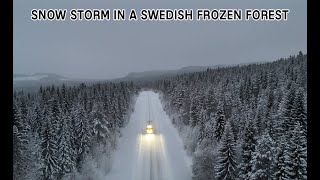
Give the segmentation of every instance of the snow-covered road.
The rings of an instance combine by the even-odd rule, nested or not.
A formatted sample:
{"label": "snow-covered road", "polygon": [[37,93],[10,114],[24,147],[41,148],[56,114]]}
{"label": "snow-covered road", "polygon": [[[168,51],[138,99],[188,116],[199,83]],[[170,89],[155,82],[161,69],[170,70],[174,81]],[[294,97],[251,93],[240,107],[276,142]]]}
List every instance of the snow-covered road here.
{"label": "snow-covered road", "polygon": [[[116,151],[114,155],[113,165],[111,170],[106,177],[107,180],[191,180],[191,159],[186,154],[183,148],[183,145],[177,131],[171,123],[169,118],[163,109],[159,98],[159,94],[149,91],[143,91],[139,95],[134,108],[134,111],[127,126],[121,130],[123,134],[119,141],[118,149]],[[144,129],[150,116],[155,129],[155,134],[144,134]]]}

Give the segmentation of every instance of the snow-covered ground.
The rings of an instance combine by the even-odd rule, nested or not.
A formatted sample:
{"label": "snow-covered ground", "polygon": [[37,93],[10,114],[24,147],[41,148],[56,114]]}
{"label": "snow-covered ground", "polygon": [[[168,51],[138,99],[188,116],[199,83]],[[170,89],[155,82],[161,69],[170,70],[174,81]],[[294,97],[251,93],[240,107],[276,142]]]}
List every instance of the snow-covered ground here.
{"label": "snow-covered ground", "polygon": [[[187,156],[186,152],[184,151],[182,142],[176,130],[171,123],[169,118],[163,109],[159,98],[159,94],[149,91],[143,91],[140,94],[136,102],[133,113],[127,126],[122,129],[122,136],[119,140],[118,148],[114,154],[113,165],[111,170],[106,177],[107,180],[191,180],[191,158]],[[155,130],[155,134],[144,134],[144,129],[150,116]]]}

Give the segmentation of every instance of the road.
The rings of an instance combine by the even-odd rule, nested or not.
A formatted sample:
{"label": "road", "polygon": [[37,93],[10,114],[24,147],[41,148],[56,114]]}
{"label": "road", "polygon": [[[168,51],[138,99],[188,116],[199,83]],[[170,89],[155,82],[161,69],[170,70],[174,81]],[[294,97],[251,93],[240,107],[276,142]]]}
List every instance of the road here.
{"label": "road", "polygon": [[[191,160],[184,150],[182,142],[176,130],[171,123],[169,118],[163,109],[162,105],[159,98],[159,94],[149,91],[144,91],[139,94],[135,105],[133,114],[131,115],[130,120],[126,127],[122,129],[122,135],[119,141],[118,147],[114,155],[112,168],[105,178],[108,180],[191,180]],[[149,116],[152,121],[155,130],[155,134],[145,134],[144,132]]]}

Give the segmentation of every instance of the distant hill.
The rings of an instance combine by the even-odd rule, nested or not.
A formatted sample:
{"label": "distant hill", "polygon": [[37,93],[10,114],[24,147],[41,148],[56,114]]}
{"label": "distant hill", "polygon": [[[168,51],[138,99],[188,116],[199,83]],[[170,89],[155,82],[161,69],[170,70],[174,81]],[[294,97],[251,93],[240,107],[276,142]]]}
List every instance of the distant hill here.
{"label": "distant hill", "polygon": [[31,75],[19,74],[13,74],[13,79],[14,83],[16,81],[61,81],[69,79],[63,76],[52,73],[36,73]]}
{"label": "distant hill", "polygon": [[80,79],[70,78],[60,75],[52,73],[36,73],[31,75],[19,74],[13,74],[13,89],[16,91],[24,90],[25,91],[29,91],[27,92],[38,90],[40,86],[49,86],[53,84],[56,85],[60,85],[64,84],[68,86],[79,85],[80,83],[84,83],[89,84],[95,82],[99,81],[98,80],[84,79]]}
{"label": "distant hill", "polygon": [[128,75],[122,78],[113,79],[113,81],[149,81],[162,79],[171,77],[177,75],[188,73],[196,72],[205,71],[209,68],[214,69],[220,67],[225,67],[228,65],[217,65],[213,66],[191,66],[185,67],[175,70],[158,70],[139,72],[134,72],[128,73]]}
{"label": "distant hill", "polygon": [[185,67],[175,70],[155,70],[140,72],[132,72],[128,73],[125,77],[113,79],[89,79],[71,78],[56,74],[52,73],[36,73],[31,75],[19,74],[13,74],[13,87],[15,91],[24,90],[31,91],[38,90],[41,85],[46,86],[54,84],[56,85],[60,85],[64,84],[70,86],[77,85],[81,83],[92,84],[92,83],[109,81],[116,82],[124,81],[143,82],[148,82],[156,80],[164,79],[183,74],[197,72],[206,71],[208,68],[213,69],[225,67],[235,66],[240,65],[238,66],[243,66],[251,64],[260,64],[266,62],[252,62],[250,63],[245,63],[229,65],[200,66],[189,66]]}
{"label": "distant hill", "polygon": [[197,72],[206,71],[208,68],[213,69],[225,67],[239,66],[243,66],[253,64],[262,64],[267,62],[268,61],[265,61],[261,62],[252,62],[236,64],[224,65],[225,64],[210,66],[189,66],[185,67],[175,70],[158,70],[139,72],[132,72],[127,74],[127,76],[111,80],[117,82],[122,81],[132,81],[137,82],[150,81],[164,79],[169,78],[173,76],[189,73]]}

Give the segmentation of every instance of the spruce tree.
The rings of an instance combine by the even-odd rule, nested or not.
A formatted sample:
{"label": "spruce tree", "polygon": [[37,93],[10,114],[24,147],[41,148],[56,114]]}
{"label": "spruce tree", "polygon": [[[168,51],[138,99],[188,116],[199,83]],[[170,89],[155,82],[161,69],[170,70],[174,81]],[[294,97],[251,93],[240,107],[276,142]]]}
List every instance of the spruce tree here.
{"label": "spruce tree", "polygon": [[71,138],[72,138],[70,133],[72,132],[69,125],[68,124],[71,120],[68,115],[63,118],[63,123],[60,137],[59,142],[58,153],[58,157],[57,161],[60,168],[59,178],[63,177],[66,174],[68,174],[72,172],[75,166],[75,163],[72,158],[75,154],[73,151],[75,150],[72,149]]}
{"label": "spruce tree", "polygon": [[215,128],[215,118],[214,113],[211,113],[208,118],[208,122],[206,123],[205,136],[208,140],[213,141],[215,138],[214,132]]}
{"label": "spruce tree", "polygon": [[[98,105],[95,105],[93,108],[93,115],[94,113],[93,120],[94,126],[93,130],[94,134],[96,137],[97,141],[102,143],[106,143],[106,139],[110,137],[109,136],[110,131],[107,125],[112,124],[108,122],[106,117],[102,112]],[[112,128],[112,126],[109,126],[110,127]]]}
{"label": "spruce tree", "polygon": [[303,130],[298,123],[295,127],[295,128],[291,134],[291,137],[287,143],[285,149],[285,177],[284,179],[302,180],[307,179],[307,159],[306,142],[306,138],[303,134]]}
{"label": "spruce tree", "polygon": [[254,150],[255,152],[255,147],[256,141],[255,136],[254,129],[252,125],[252,121],[249,120],[247,124],[246,125],[242,147],[241,159],[241,163],[239,165],[238,170],[239,168],[238,178],[242,180],[249,180],[251,176],[252,169],[252,165],[251,162],[253,155]]}
{"label": "spruce tree", "polygon": [[53,125],[52,125],[50,117],[47,117],[45,120],[44,126],[42,129],[40,136],[42,142],[41,145],[42,158],[44,163],[43,172],[43,178],[45,179],[52,180],[56,179],[58,174],[57,174],[60,170],[60,168],[58,162],[58,156],[57,152],[58,148],[58,143],[56,140],[56,133],[55,133]]}
{"label": "spruce tree", "polygon": [[25,171],[25,165],[23,153],[24,150],[22,144],[21,136],[20,136],[18,128],[14,125],[13,126],[13,174],[15,179],[22,179],[24,175]]}
{"label": "spruce tree", "polygon": [[[289,133],[289,131],[293,130],[295,122],[292,115],[295,111],[294,103],[295,95],[295,87],[293,84],[283,99],[279,108],[280,122],[282,126],[281,128],[282,128],[284,132]],[[286,135],[288,135],[287,133]]]}
{"label": "spruce tree", "polygon": [[233,133],[231,126],[229,122],[227,122],[225,128],[224,134],[221,140],[219,150],[218,148],[219,153],[218,154],[219,156],[217,164],[215,168],[216,172],[217,179],[220,180],[230,180],[235,179],[236,175],[237,167],[237,152],[235,143]]}
{"label": "spruce tree", "polygon": [[189,119],[190,117],[189,124],[193,127],[195,127],[197,123],[197,108],[194,100],[192,100],[191,103],[189,113]]}
{"label": "spruce tree", "polygon": [[277,151],[275,155],[274,162],[274,167],[273,165],[274,170],[274,174],[273,175],[274,179],[278,180],[282,180],[286,179],[285,176],[286,176],[285,171],[285,158],[284,149],[283,145],[281,145],[277,147]]}
{"label": "spruce tree", "polygon": [[255,147],[255,152],[253,153],[252,158],[250,163],[252,164],[252,172],[251,179],[256,180],[264,179],[265,180],[269,180],[274,179],[272,175],[274,174],[273,164],[274,160],[274,155],[276,152],[275,147],[275,143],[270,136],[266,130],[263,135],[258,139],[256,149]]}
{"label": "spruce tree", "polygon": [[212,152],[207,150],[201,150],[197,152],[194,154],[193,159],[192,171],[193,175],[192,179],[195,180],[215,180],[214,162],[215,162],[214,156]]}
{"label": "spruce tree", "polygon": [[77,113],[75,117],[76,117],[75,122],[75,136],[77,148],[76,150],[77,152],[76,153],[78,156],[79,157],[78,162],[80,162],[81,161],[84,154],[85,153],[87,153],[89,149],[89,145],[90,133],[89,135],[90,130],[88,124],[87,118],[88,120],[88,118],[82,105],[78,104],[77,103],[76,109],[76,113]]}
{"label": "spruce tree", "polygon": [[200,113],[200,115],[198,119],[198,125],[197,125],[199,128],[199,132],[198,141],[199,145],[203,140],[205,138],[206,132],[205,133],[206,128],[206,124],[207,118],[205,112],[206,111],[202,109]]}
{"label": "spruce tree", "polygon": [[33,133],[31,132],[30,131],[29,136],[27,147],[24,154],[26,158],[27,168],[26,173],[24,177],[24,179],[41,179],[42,176],[43,178],[43,172],[41,171],[43,167],[43,161],[41,158],[41,152],[40,139],[37,133]]}
{"label": "spruce tree", "polygon": [[303,136],[307,137],[307,111],[306,106],[307,108],[306,101],[303,88],[302,89],[301,87],[297,89],[295,96],[294,103],[293,101],[294,110],[292,113],[293,120],[294,122],[299,124],[303,132]]}
{"label": "spruce tree", "polygon": [[219,101],[218,107],[217,109],[216,116],[215,120],[216,118],[215,131],[215,136],[218,142],[219,142],[223,135],[225,126],[225,116],[224,114],[222,101]]}
{"label": "spruce tree", "polygon": [[213,88],[209,88],[209,89],[206,95],[205,102],[206,110],[208,111],[206,111],[208,116],[215,111],[215,105],[214,92]]}

